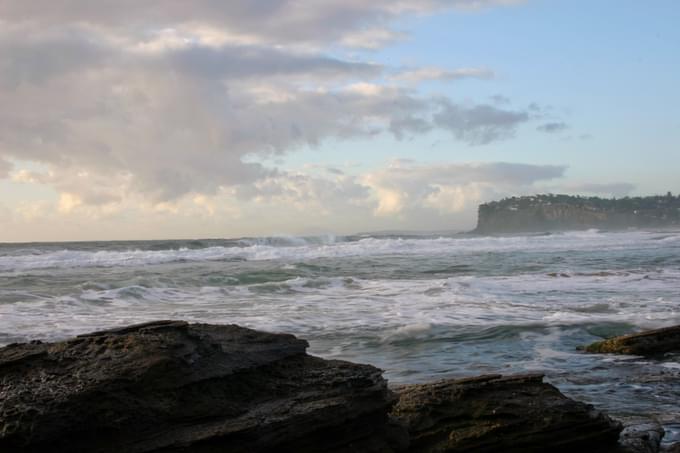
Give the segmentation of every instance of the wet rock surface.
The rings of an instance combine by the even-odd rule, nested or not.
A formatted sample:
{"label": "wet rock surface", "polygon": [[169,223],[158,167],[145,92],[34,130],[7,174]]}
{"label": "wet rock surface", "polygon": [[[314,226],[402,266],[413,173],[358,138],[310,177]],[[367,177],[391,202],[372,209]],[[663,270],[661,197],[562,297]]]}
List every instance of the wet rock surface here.
{"label": "wet rock surface", "polygon": [[[307,342],[291,335],[263,333],[233,325],[188,324],[180,321],[162,321],[80,336],[63,342],[16,344],[0,349],[0,452],[266,452],[313,452],[548,451],[616,451],[621,425],[588,405],[570,400],[539,375],[487,376],[389,388],[380,370],[372,366],[317,358],[306,354]],[[638,436],[647,442],[650,429]]]}
{"label": "wet rock surface", "polygon": [[591,406],[568,399],[553,386],[543,382],[543,375],[525,375],[504,377],[499,374],[466,379],[442,381],[430,384],[410,385],[397,388],[400,397],[391,414],[403,420],[409,430],[412,451],[425,452],[483,452],[574,451],[579,448],[589,451],[612,451],[615,447],[622,426]]}
{"label": "wet rock surface", "polygon": [[676,352],[680,352],[680,325],[671,327],[653,330],[627,335],[616,337],[593,343],[583,348],[586,352],[595,353],[610,353],[648,356]]}
{"label": "wet rock surface", "polygon": [[224,451],[315,451],[323,443],[325,451],[388,451],[392,448],[386,444],[387,412],[394,400],[379,370],[371,366],[319,359],[305,354],[307,343],[290,335],[269,334],[234,326],[190,325],[183,322],[158,322],[123,329],[85,335],[62,343],[13,345],[0,349],[0,452],[130,452],[182,451],[201,452]]}
{"label": "wet rock surface", "polygon": [[620,437],[621,453],[656,453],[660,451],[662,438],[664,437],[665,431],[659,422],[649,420],[638,421],[627,424],[621,433]]}

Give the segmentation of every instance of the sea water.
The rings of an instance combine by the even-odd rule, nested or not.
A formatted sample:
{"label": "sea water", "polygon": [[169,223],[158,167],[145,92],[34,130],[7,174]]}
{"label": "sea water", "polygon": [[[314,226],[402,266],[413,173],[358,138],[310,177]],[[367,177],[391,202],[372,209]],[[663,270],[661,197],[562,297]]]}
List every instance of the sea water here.
{"label": "sea water", "polygon": [[309,352],[322,357],[368,363],[381,367],[392,384],[492,373],[540,372],[563,392],[621,417],[640,416],[659,417],[670,425],[680,419],[680,355],[651,359],[632,356],[591,355],[577,351],[576,347],[613,335],[680,324],[680,231],[634,231],[614,232],[590,231],[490,237],[460,234],[440,235],[380,235],[252,238],[221,240],[0,244],[0,345],[37,339],[56,340],[91,331],[159,319],[181,319],[193,322],[232,323],[263,330],[292,333],[310,342]]}

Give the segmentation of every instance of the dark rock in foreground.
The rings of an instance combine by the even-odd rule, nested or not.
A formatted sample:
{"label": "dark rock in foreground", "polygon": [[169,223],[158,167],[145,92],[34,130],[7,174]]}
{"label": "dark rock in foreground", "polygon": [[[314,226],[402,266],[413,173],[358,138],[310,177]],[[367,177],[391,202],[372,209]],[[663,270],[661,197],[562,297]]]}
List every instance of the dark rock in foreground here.
{"label": "dark rock in foreground", "polygon": [[239,327],[192,324],[181,322],[158,322],[83,336],[64,342],[51,344],[28,344],[9,346],[0,350],[0,452],[127,452],[184,451],[190,448],[190,452],[316,451],[321,444],[324,451],[390,451],[386,442],[387,412],[394,400],[380,371],[372,366],[325,360],[305,355],[307,342],[290,335],[268,334]]}
{"label": "dark rock in foreground", "polygon": [[589,405],[571,400],[559,392],[554,386],[543,383],[543,375],[525,375],[505,377],[498,375],[491,375],[467,379],[445,381],[429,384],[404,386],[398,389],[400,399],[391,413],[406,423],[413,451],[424,452],[496,452],[562,451],[610,451],[617,441],[622,426]]}
{"label": "dark rock in foreground", "polygon": [[625,427],[620,436],[621,449],[622,453],[656,453],[660,451],[661,441],[665,433],[663,428],[658,422],[649,420],[645,422],[632,424]]}
{"label": "dark rock in foreground", "polygon": [[639,333],[616,337],[593,343],[583,348],[586,351],[592,353],[612,353],[649,356],[647,355],[658,355],[670,352],[680,352],[680,325],[671,327],[647,331]]}
{"label": "dark rock in foreground", "polygon": [[663,451],[666,453],[680,453],[680,443],[675,443],[671,445],[666,449]]}
{"label": "dark rock in foreground", "polygon": [[0,349],[0,452],[17,452],[251,452],[535,451],[556,450],[610,451],[615,447],[621,426],[587,405],[570,400],[537,375],[509,377],[492,376],[400,387],[399,398],[389,389],[379,370],[371,366],[319,359],[305,354],[307,343],[290,335],[264,333],[232,325],[224,326],[161,321],[85,335],[64,342],[19,344]]}

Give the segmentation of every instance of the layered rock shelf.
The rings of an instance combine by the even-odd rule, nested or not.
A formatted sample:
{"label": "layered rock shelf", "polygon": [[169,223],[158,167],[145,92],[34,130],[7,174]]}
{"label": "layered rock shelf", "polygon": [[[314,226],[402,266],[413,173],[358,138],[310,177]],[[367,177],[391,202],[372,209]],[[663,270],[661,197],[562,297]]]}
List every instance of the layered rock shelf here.
{"label": "layered rock shelf", "polygon": [[322,443],[327,451],[335,451],[349,445],[361,451],[386,450],[387,413],[394,398],[379,370],[371,366],[324,360],[306,355],[307,342],[288,335],[263,333],[235,326],[191,325],[184,322],[157,322],[149,324],[87,335],[59,343],[38,343],[8,346],[0,351],[0,396],[0,451],[103,452],[210,451],[311,451]]}
{"label": "layered rock shelf", "polygon": [[579,230],[592,228],[609,229],[644,228],[664,228],[680,226],[680,198],[669,193],[665,196],[658,196],[611,199],[549,194],[508,198],[498,201],[481,204],[478,209],[478,222],[474,232],[481,234],[497,234],[570,230]]}
{"label": "layered rock shelf", "polygon": [[680,353],[680,326],[669,327],[616,337],[593,343],[583,348],[586,351],[592,353],[610,353],[649,356],[675,352]]}
{"label": "layered rock shelf", "polygon": [[617,442],[622,426],[591,406],[568,399],[539,375],[503,376],[495,375],[389,388],[380,370],[372,366],[318,358],[306,354],[307,343],[290,335],[259,332],[233,325],[190,324],[179,321],[162,321],[80,336],[63,342],[16,344],[0,349],[0,452],[132,452],[406,452],[621,451]]}
{"label": "layered rock shelf", "polygon": [[409,434],[411,450],[419,452],[510,452],[545,451],[598,451],[616,445],[622,426],[591,406],[569,399],[553,386],[543,382],[543,375],[529,375],[511,376],[491,375],[466,379],[443,381],[431,384],[405,386],[398,388],[399,399],[391,413],[406,424]]}

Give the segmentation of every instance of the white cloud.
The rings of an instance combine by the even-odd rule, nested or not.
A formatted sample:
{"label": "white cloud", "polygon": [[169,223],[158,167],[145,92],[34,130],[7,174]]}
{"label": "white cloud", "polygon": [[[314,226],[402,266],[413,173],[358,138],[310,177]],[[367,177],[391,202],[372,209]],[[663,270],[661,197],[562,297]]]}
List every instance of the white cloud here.
{"label": "white cloud", "polygon": [[[348,36],[390,37],[389,20],[408,12],[425,13],[447,7],[480,7],[506,3],[495,1],[408,1],[367,3],[362,1],[299,2],[275,1],[221,3],[209,1],[186,2],[175,0],[141,2],[125,1],[88,3],[79,0],[15,1],[0,2],[0,14],[4,19],[0,37],[0,177],[9,173],[8,159],[47,165],[50,173],[40,181],[77,198],[84,204],[111,204],[139,194],[155,202],[168,201],[193,193],[211,194],[223,187],[252,183],[273,173],[249,157],[291,152],[303,146],[317,146],[330,138],[371,137],[387,131],[397,137],[426,133],[436,127],[450,130],[457,139],[477,145],[512,136],[517,125],[527,119],[526,113],[503,110],[489,105],[460,106],[450,101],[420,96],[413,90],[377,84],[385,68],[373,63],[332,57],[320,47],[315,50],[292,45],[304,41],[341,40]],[[409,76],[484,77],[487,70],[463,69],[432,74],[432,69],[417,70]]]}
{"label": "white cloud", "polygon": [[442,214],[449,214],[474,209],[479,202],[491,199],[500,194],[522,193],[528,190],[535,190],[534,183],[562,177],[567,167],[561,166],[545,166],[505,163],[473,163],[430,165],[419,165],[406,161],[395,161],[385,169],[367,174],[362,179],[363,183],[374,191],[377,204],[374,214],[385,216],[405,213],[415,210],[421,211],[425,208],[431,208]]}
{"label": "white cloud", "polygon": [[20,220],[29,223],[43,223],[43,225],[49,225],[49,219],[53,212],[52,207],[48,201],[36,201],[34,202],[24,202],[15,208],[15,212]]}
{"label": "white cloud", "polygon": [[[240,201],[242,207],[247,210],[257,205],[259,211],[271,213],[274,218],[288,216],[289,223],[283,222],[279,225],[287,225],[289,231],[294,228],[293,223],[300,225],[318,225],[321,230],[349,233],[362,229],[382,229],[396,226],[415,229],[470,229],[474,224],[478,204],[496,198],[539,191],[537,184],[561,178],[566,170],[564,166],[534,165],[498,162],[492,163],[423,164],[408,160],[396,160],[384,167],[360,174],[319,173],[317,167],[309,166],[309,172],[279,173],[250,185],[239,186],[232,192]],[[248,216],[254,215],[250,210]]]}
{"label": "white cloud", "polygon": [[77,195],[65,192],[60,194],[59,202],[58,207],[59,212],[64,213],[69,213],[79,206],[83,204],[82,199]]}
{"label": "white cloud", "polygon": [[478,79],[491,79],[495,77],[494,73],[491,69],[485,68],[460,68],[452,70],[447,70],[435,67],[424,67],[411,70],[406,70],[396,74],[392,79],[398,81],[412,83],[419,83],[423,81],[429,80],[452,81],[471,78]]}
{"label": "white cloud", "polygon": [[424,201],[424,205],[434,209],[443,214],[458,213],[470,208],[470,205],[475,205],[480,203],[485,197],[485,187],[483,183],[470,183],[463,186],[456,186],[436,185],[432,186],[435,190],[426,197]]}
{"label": "white cloud", "polygon": [[[218,232],[226,218],[257,219],[261,208],[271,209],[273,225],[284,227],[293,221],[315,223],[319,218],[346,219],[348,227],[375,212],[387,219],[419,206],[429,212],[450,213],[484,192],[476,179],[459,185],[433,181],[430,185],[404,177],[400,184],[390,185],[381,172],[360,176],[330,172],[324,176],[290,173],[262,164],[264,159],[326,142],[390,134],[399,139],[443,128],[464,144],[480,145],[512,137],[520,125],[535,118],[529,109],[513,109],[482,102],[461,104],[449,99],[420,94],[416,83],[428,79],[490,78],[494,72],[485,68],[438,69],[413,67],[390,78],[396,69],[347,56],[352,48],[379,48],[407,35],[393,28],[396,19],[406,14],[426,14],[450,8],[475,9],[519,3],[501,0],[407,0],[367,2],[363,0],[272,0],[216,2],[211,0],[89,1],[81,0],[0,1],[0,178],[53,189],[57,201],[13,204],[14,218],[48,224],[60,218],[72,218],[74,231],[86,220],[101,231],[119,232],[102,226],[106,220],[120,225],[123,218],[145,217],[140,223],[175,218],[178,230],[199,217]],[[315,214],[288,219],[284,207]],[[12,162],[42,171],[12,171]],[[165,235],[177,231],[168,226]]]}
{"label": "white cloud", "polygon": [[384,93],[389,90],[385,86],[374,83],[362,82],[358,82],[349,85],[345,88],[347,92],[354,93],[366,96],[376,96]]}
{"label": "white cloud", "polygon": [[396,31],[385,28],[373,28],[369,29],[365,29],[345,35],[340,41],[342,45],[352,48],[374,49],[378,49],[397,41],[406,39],[407,35],[406,33]]}
{"label": "white cloud", "polygon": [[[329,82],[325,89],[310,89],[281,81],[278,76],[286,71],[299,72],[301,76],[334,78],[343,73],[372,73],[374,66],[361,63],[343,63],[323,57],[291,56],[289,62],[278,50],[274,54],[260,49],[202,49],[181,50],[198,53],[177,58],[175,49],[164,57],[154,56],[149,60],[120,55],[102,60],[85,70],[69,71],[63,68],[45,80],[25,80],[10,89],[0,89],[0,105],[13,107],[0,109],[0,158],[38,162],[50,166],[50,182],[57,190],[79,195],[84,203],[107,203],[133,192],[143,194],[157,201],[170,200],[191,192],[211,194],[220,187],[254,182],[272,172],[256,163],[243,161],[248,154],[262,156],[293,151],[302,146],[317,146],[329,138],[371,137],[380,132],[389,132],[400,138],[406,135],[426,133],[436,126],[451,130],[455,138],[472,143],[486,143],[511,136],[516,126],[527,119],[526,113],[504,110],[491,106],[460,106],[449,101],[419,96],[412,91],[363,81],[345,86]],[[227,63],[233,59],[238,69]]]}
{"label": "white cloud", "polygon": [[13,166],[9,161],[4,159],[0,158],[0,179],[9,176],[11,170],[12,170]]}
{"label": "white cloud", "polygon": [[326,172],[314,166],[295,172],[277,172],[254,182],[217,190],[211,194],[191,193],[169,201],[152,202],[133,194],[121,200],[104,204],[87,204],[76,194],[64,191],[55,202],[23,203],[16,207],[15,222],[3,240],[30,239],[32,232],[42,230],[45,239],[151,238],[235,236],[280,233],[302,234],[312,232],[354,233],[359,230],[404,229],[436,230],[449,229],[467,230],[474,226],[478,203],[507,196],[540,192],[539,185],[554,181],[564,175],[565,167],[504,163],[421,164],[407,160],[398,160],[376,170],[355,174],[351,172]]}
{"label": "white cloud", "polygon": [[7,225],[12,219],[12,212],[8,207],[1,203],[0,204],[0,225]]}
{"label": "white cloud", "polygon": [[495,6],[515,5],[524,2],[520,0],[378,0],[370,2],[363,0],[270,0],[217,2],[212,0],[194,0],[188,4],[185,0],[100,0],[94,3],[86,0],[5,0],[0,3],[0,17],[9,22],[32,22],[42,27],[74,23],[81,23],[111,30],[124,30],[142,37],[151,30],[164,30],[198,25],[224,31],[233,36],[249,37],[248,42],[271,43],[281,44],[345,42],[350,45],[387,43],[391,41],[390,30],[386,27],[393,19],[406,14],[425,14],[452,8],[472,10]]}

